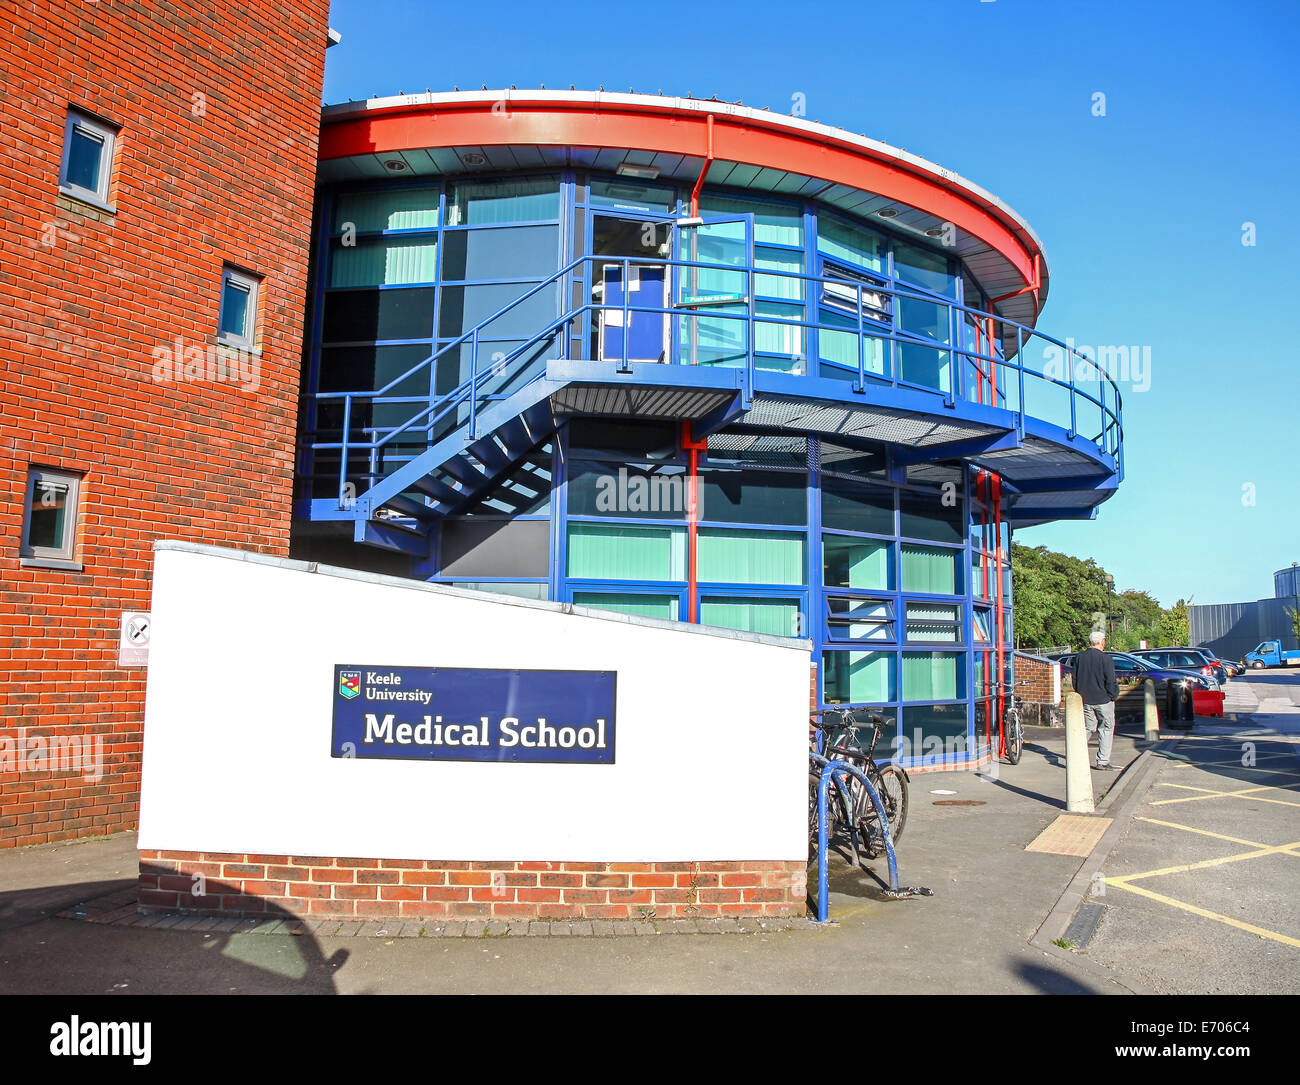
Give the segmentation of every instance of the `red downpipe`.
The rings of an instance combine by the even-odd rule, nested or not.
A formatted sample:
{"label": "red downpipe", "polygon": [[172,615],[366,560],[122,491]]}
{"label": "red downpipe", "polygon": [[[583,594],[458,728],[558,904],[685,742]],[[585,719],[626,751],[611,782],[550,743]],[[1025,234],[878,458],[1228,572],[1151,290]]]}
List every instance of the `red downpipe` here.
{"label": "red downpipe", "polygon": [[[996,628],[995,637],[998,683],[1004,682],[1004,643],[1003,558],[1001,531],[1001,480],[999,475],[993,474],[991,478],[993,487],[992,500],[994,514],[995,542],[995,589],[996,593],[995,616]],[[1008,689],[1000,686],[1001,694],[997,699],[996,717],[1000,752],[1004,751],[1003,716],[1003,698],[1010,693]]]}
{"label": "red downpipe", "polygon": [[[986,545],[988,520],[987,509],[987,472],[980,468],[976,477],[977,497],[980,503],[981,546]],[[981,560],[982,591],[979,596],[986,600],[989,596],[989,572],[987,561]],[[985,649],[982,653],[984,661],[984,671],[986,678],[986,688],[992,680],[991,666],[992,662],[989,650]],[[986,730],[990,747],[992,750],[992,734],[993,718],[992,699],[986,721]]]}
{"label": "red downpipe", "polygon": [[705,160],[700,174],[692,189],[691,196],[690,212],[692,217],[699,217],[699,195],[714,156],[714,114],[707,114],[706,118],[707,138],[707,144]]}
{"label": "red downpipe", "polygon": [[707,450],[707,440],[699,441],[692,440],[690,420],[682,419],[680,445],[688,454],[688,473],[686,481],[688,544],[688,623],[698,623],[698,469],[700,452]]}

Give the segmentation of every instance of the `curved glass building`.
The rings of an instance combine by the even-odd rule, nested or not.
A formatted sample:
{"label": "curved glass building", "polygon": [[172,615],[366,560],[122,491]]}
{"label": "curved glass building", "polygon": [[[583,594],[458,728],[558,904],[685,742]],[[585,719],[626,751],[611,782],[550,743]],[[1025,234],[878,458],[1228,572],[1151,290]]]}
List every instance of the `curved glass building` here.
{"label": "curved glass building", "polygon": [[978,764],[997,740],[995,678],[1010,679],[1014,610],[1008,561],[1013,527],[1091,515],[1123,477],[1118,390],[1089,362],[1035,326],[1050,283],[1040,244],[1023,219],[989,193],[920,158],[835,128],[720,102],[573,91],[424,94],[326,108],[321,138],[315,278],[304,380],[295,534],[296,555],[490,591],[812,640],[821,703],[877,706],[897,719],[897,755],[906,764]]}

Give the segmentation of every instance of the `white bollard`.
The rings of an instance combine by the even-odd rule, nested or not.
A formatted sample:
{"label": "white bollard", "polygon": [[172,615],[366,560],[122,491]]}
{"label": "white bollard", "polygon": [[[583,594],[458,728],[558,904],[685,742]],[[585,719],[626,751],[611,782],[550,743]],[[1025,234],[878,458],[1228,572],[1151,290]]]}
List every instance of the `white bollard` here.
{"label": "white bollard", "polygon": [[1081,696],[1076,692],[1071,692],[1065,698],[1065,713],[1067,780],[1067,811],[1073,813],[1093,813],[1095,809],[1087,737],[1084,720],[1084,708]]}
{"label": "white bollard", "polygon": [[1156,743],[1159,739],[1159,719],[1156,701],[1155,684],[1152,679],[1148,679],[1143,682],[1145,738],[1148,743]]}

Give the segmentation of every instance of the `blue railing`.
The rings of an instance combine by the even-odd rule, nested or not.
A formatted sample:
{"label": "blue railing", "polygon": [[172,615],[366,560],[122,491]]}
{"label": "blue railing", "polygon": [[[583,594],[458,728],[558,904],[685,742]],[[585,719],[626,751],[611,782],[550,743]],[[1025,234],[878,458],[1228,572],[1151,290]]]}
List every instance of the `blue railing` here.
{"label": "blue railing", "polygon": [[[940,393],[947,407],[959,400],[1004,408],[1017,415],[1022,429],[1026,416],[1060,426],[1071,440],[1081,436],[1114,459],[1120,476],[1123,471],[1122,403],[1118,387],[1102,367],[1077,348],[1027,326],[933,294],[863,277],[861,282],[767,269],[652,257],[584,256],[576,259],[376,390],[314,393],[315,403],[343,403],[339,440],[311,439],[313,452],[338,452],[338,495],[341,506],[347,498],[351,457],[363,452],[370,486],[386,472],[380,458],[404,436],[418,446],[431,444],[436,430],[467,424],[469,437],[477,436],[478,417],[535,360],[531,356],[539,345],[556,341],[558,357],[567,358],[575,328],[598,314],[620,314],[622,357],[602,359],[630,366],[631,323],[636,313],[664,319],[667,363],[742,369],[745,388],[752,393],[756,371],[771,370],[845,378],[858,393],[872,384]],[[615,306],[594,300],[569,309],[507,352],[496,351],[487,366],[480,359],[492,326],[536,294],[559,285],[563,296],[570,296],[576,271],[588,264],[619,268],[626,285],[634,268],[664,269],[666,282],[663,304],[632,303],[629,289]],[[452,391],[439,395],[393,395],[393,390],[421,372],[432,372],[440,357],[469,344],[469,375]],[[826,357],[821,345],[814,360],[806,350],[764,350],[758,340],[779,327],[806,347],[812,332],[830,341],[847,335],[853,341],[856,364]],[[407,404],[419,409],[397,426],[362,426],[354,438],[352,422],[358,402],[380,407]],[[697,281],[702,273],[746,288],[741,292],[684,294],[687,276]],[[830,310],[842,324],[757,311],[764,304]],[[785,280],[790,297],[756,301],[756,279],[769,283]],[[902,310],[909,303],[930,313],[926,331],[908,330]],[[919,351],[935,379],[908,379]],[[1045,413],[1027,403],[1029,398],[1056,396],[1058,402]],[[713,342],[712,357],[701,359],[700,339]],[[1042,353],[1038,366],[1026,360],[1035,350]]]}

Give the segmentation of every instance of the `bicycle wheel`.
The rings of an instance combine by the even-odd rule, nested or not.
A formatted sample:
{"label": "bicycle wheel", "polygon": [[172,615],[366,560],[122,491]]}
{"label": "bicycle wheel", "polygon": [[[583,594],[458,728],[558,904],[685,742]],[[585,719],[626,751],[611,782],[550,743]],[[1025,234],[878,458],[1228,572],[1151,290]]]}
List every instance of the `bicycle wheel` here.
{"label": "bicycle wheel", "polygon": [[[897,765],[887,764],[869,771],[869,777],[879,796],[889,822],[891,838],[896,847],[904,829],[908,811],[908,784],[905,772]],[[869,857],[876,858],[886,852],[884,837],[879,821],[869,795],[862,789],[861,800],[865,804],[859,825],[865,825],[866,849]]]}
{"label": "bicycle wheel", "polygon": [[1023,730],[1018,711],[1013,710],[1009,713],[1006,723],[1006,749],[1008,762],[1013,766],[1020,762],[1023,750]]}

